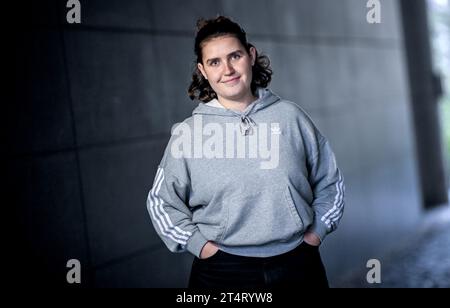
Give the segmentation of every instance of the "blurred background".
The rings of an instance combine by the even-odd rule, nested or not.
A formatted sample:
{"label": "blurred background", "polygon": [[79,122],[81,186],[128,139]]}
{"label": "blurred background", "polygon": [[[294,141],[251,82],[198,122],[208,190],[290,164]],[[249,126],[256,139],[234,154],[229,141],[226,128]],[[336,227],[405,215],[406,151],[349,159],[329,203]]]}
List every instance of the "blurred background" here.
{"label": "blurred background", "polygon": [[[338,230],[328,237],[321,250],[332,287],[372,287],[366,280],[368,259],[380,259],[385,278],[379,286],[450,286],[450,238],[447,208],[450,166],[450,4],[448,0],[381,0],[381,23],[367,23],[368,0],[81,0],[81,24],[68,24],[66,0],[23,1],[16,7],[14,27],[14,102],[6,106],[6,158],[8,208],[13,210],[14,228],[6,234],[12,243],[8,251],[10,282],[20,285],[35,284],[66,287],[67,260],[79,259],[82,271],[82,287],[185,287],[193,256],[169,252],[154,230],[146,209],[146,199],[173,124],[190,116],[197,103],[189,100],[186,94],[194,64],[193,42],[197,18],[225,14],[241,24],[247,32],[249,41],[270,58],[274,72],[271,90],[303,107],[330,141],[346,180],[346,211]],[[415,257],[418,251],[428,251],[429,256]],[[421,272],[411,271],[406,275],[412,267],[420,267]],[[432,247],[424,248],[421,243],[433,243]],[[398,280],[389,282],[394,275]]]}

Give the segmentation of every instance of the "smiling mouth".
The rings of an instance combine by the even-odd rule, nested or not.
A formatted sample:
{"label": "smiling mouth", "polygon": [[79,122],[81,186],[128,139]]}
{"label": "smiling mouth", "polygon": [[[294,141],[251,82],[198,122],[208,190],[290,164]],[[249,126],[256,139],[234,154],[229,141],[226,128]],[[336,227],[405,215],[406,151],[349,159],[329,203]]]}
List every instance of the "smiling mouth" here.
{"label": "smiling mouth", "polygon": [[233,81],[237,80],[241,77],[239,76],[240,77],[236,77],[232,79],[225,81],[223,82],[225,83],[229,83]]}

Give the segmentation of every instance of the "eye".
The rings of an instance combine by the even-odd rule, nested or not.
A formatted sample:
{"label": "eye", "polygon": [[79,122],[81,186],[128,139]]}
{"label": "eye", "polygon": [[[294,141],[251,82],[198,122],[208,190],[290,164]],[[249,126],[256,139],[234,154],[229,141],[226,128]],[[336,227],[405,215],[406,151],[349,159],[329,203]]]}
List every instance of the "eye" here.
{"label": "eye", "polygon": [[232,59],[236,60],[241,58],[241,55],[239,54],[233,54],[232,57]]}
{"label": "eye", "polygon": [[219,60],[213,60],[210,62],[210,66],[217,66],[219,64]]}

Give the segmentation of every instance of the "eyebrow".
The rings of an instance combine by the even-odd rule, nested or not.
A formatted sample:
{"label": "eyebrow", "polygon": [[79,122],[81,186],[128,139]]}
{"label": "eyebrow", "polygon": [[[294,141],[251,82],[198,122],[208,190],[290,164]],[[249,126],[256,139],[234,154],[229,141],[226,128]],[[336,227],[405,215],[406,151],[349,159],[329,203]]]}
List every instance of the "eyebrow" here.
{"label": "eyebrow", "polygon": [[[243,54],[243,51],[241,49],[237,49],[239,50],[236,50],[230,53],[226,56],[227,58],[233,55],[234,54]],[[218,60],[221,58],[212,58],[205,61],[207,62],[205,63],[212,64],[210,63],[216,60]]]}

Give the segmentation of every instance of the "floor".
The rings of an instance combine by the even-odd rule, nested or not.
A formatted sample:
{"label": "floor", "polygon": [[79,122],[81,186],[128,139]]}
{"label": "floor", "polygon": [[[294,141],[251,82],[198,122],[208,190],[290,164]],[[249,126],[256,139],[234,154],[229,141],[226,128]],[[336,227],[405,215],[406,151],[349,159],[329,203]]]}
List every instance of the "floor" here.
{"label": "floor", "polygon": [[[432,210],[427,214],[420,231],[418,239],[415,243],[408,246],[405,250],[397,252],[390,257],[388,263],[384,262],[381,273],[381,282],[369,285],[370,287],[379,288],[450,288],[450,206],[446,205]],[[340,283],[338,287],[359,287],[368,288],[368,283],[361,284],[361,276],[357,274],[354,278],[350,278]]]}

